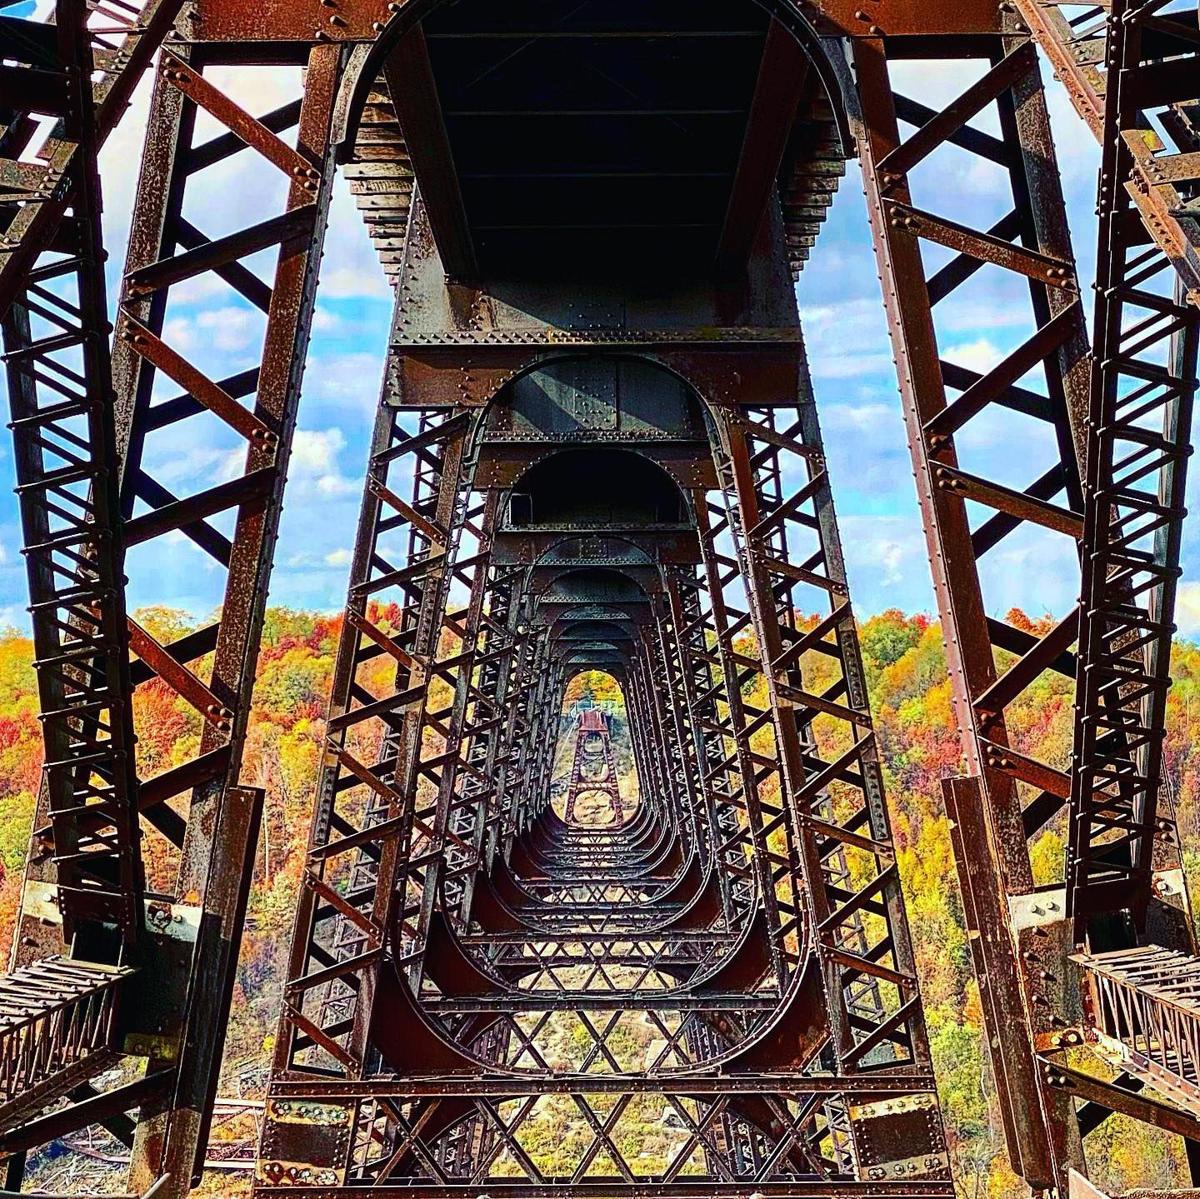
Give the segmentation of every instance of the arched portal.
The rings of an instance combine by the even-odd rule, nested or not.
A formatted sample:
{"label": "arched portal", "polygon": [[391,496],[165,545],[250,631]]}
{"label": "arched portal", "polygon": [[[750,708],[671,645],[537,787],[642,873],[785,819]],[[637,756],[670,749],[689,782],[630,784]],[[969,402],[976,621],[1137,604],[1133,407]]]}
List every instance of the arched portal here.
{"label": "arched portal", "polygon": [[[568,681],[564,694],[554,781],[551,786],[554,810],[569,824],[615,830],[635,816],[640,800],[640,784],[629,734],[629,705],[619,680],[606,670],[581,669]],[[580,661],[588,649],[584,641],[608,645],[623,639],[623,630],[616,624],[583,620],[574,623],[564,632],[564,640],[580,646]]]}
{"label": "arched portal", "polygon": [[[874,921],[846,902],[845,887],[894,892],[876,768],[838,765],[831,746],[869,719],[791,285],[814,206],[773,203],[775,179],[832,147],[818,77],[801,72],[792,104],[766,112],[758,96],[762,64],[796,43],[755,5],[606,15],[600,32],[565,20],[542,70],[468,68],[466,58],[514,31],[471,32],[488,14],[471,2],[429,20],[399,55],[442,112],[433,141],[408,146],[419,180],[399,282],[393,361],[376,437],[378,453],[363,537],[367,576],[383,584],[450,543],[387,499],[407,457],[417,483],[410,511],[462,530],[445,573],[422,571],[412,648],[444,660],[450,707],[418,705],[390,786],[434,788],[446,825],[396,862],[386,906],[389,962],[366,1036],[386,1068],[402,1073],[417,1051],[483,1076],[586,1073],[652,1079],[764,1068],[773,1058],[803,1072],[844,1037],[845,1056],[901,1072],[927,1056],[898,907],[887,900]],[[600,671],[619,683],[640,795],[627,814],[605,712],[577,711],[567,787],[555,791],[554,755],[570,681]],[[733,1176],[804,1167],[770,1107],[748,1092],[705,1114],[727,1143],[750,1146]],[[646,68],[646,90],[614,98],[569,63],[593,39],[618,60]],[[758,200],[740,148],[759,121],[807,126],[783,144]],[[822,941],[887,965],[888,977],[864,995],[856,967],[845,959],[824,979],[815,946]],[[715,53],[730,66],[721,95],[691,107],[680,99]],[[811,696],[804,683],[816,655],[834,660],[838,682]],[[878,831],[880,838],[819,835],[803,814]],[[547,128],[546,156],[522,163],[530,121]],[[918,1139],[940,1170],[940,1131],[922,1115]],[[470,1110],[454,1119],[463,1139],[489,1135]],[[297,1067],[323,1062],[323,1050],[292,1040]],[[811,1136],[835,1152],[826,1116],[808,1115]],[[345,763],[330,768],[332,794],[357,787]],[[632,1028],[645,1019],[661,1032],[662,1045],[645,1048]],[[485,1011],[521,1011],[528,1025],[490,1022]],[[917,1087],[906,1110],[931,1112],[932,1096]],[[838,725],[834,741],[818,742],[817,715]],[[530,199],[522,208],[505,199],[518,177]],[[810,630],[808,604],[826,608],[828,624]],[[602,793],[609,820],[582,813]],[[690,1151],[679,1141],[667,1154],[680,1170]],[[393,89],[402,127],[406,99]],[[638,1186],[651,1166],[629,1170]]]}

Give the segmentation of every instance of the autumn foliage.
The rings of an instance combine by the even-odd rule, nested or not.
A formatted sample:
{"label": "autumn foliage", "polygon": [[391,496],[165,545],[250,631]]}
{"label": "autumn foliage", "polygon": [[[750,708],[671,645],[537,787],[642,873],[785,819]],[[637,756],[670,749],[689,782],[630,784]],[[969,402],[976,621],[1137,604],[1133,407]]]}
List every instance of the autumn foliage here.
{"label": "autumn foliage", "polygon": [[[962,1194],[1000,1197],[1022,1193],[1005,1162],[993,1088],[982,1049],[981,1019],[939,780],[962,770],[940,628],[927,617],[892,610],[870,618],[860,631],[886,772],[889,803],[939,1082]],[[294,898],[302,866],[340,620],[329,616],[275,608],[268,612],[243,772],[246,782],[266,788],[267,799],[227,1046],[223,1094],[253,1094],[261,1090],[278,1013]],[[0,946],[8,950],[39,776],[40,742],[29,640],[13,631],[0,638]],[[1200,648],[1185,642],[1176,646],[1166,756],[1184,846],[1200,847],[1200,758],[1191,731],[1193,718],[1200,719]],[[1096,1182],[1114,1192],[1138,1183],[1178,1184],[1178,1144],[1111,1121],[1088,1142]],[[136,693],[140,769],[145,776],[167,768],[193,753],[200,731],[197,714],[164,687],[151,681]],[[1010,711],[1014,745],[1056,765],[1066,766],[1070,749],[1071,683],[1047,674]],[[1064,828],[1050,824],[1034,847],[1035,874],[1042,883],[1062,878]],[[158,639],[170,642],[192,623],[180,613],[159,609],[137,615]],[[212,1183],[211,1194],[242,1194],[242,1177],[226,1173]],[[1186,853],[1189,875],[1200,865],[1200,851]],[[1015,613],[1009,617],[1039,632],[1042,624]],[[594,698],[620,703],[619,688]],[[164,861],[151,864],[152,870],[169,870]]]}

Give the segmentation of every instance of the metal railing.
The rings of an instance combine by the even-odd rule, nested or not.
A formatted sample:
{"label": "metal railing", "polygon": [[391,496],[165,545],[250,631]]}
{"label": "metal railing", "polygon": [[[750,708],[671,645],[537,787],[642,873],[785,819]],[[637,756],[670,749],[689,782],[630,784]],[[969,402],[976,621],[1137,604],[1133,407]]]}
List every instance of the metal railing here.
{"label": "metal railing", "polygon": [[1073,960],[1083,967],[1090,985],[1094,1023],[1103,1048],[1117,1052],[1126,1068],[1194,1111],[1200,1112],[1200,959],[1153,945],[1104,953],[1076,955]]}
{"label": "metal railing", "polygon": [[0,1125],[6,1123],[6,1108],[25,1107],[36,1101],[45,1101],[101,1069],[116,1056],[114,1037],[121,985],[133,970],[53,957],[0,977]]}

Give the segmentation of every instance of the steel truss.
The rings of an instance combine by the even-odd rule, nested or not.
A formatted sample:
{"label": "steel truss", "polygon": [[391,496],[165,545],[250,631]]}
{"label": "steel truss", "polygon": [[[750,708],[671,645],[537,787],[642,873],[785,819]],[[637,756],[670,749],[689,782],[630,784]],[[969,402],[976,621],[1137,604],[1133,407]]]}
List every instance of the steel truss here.
{"label": "steel truss", "polygon": [[[133,1148],[132,1183],[142,1190],[167,1174],[182,1193],[202,1161],[255,842],[262,793],[239,785],[238,774],[260,628],[332,171],[331,107],[345,52],[336,47],[313,50],[302,96],[259,122],[204,80],[202,71],[238,55],[232,46],[206,56],[182,45],[162,54],[151,104],[152,139],[140,187],[109,375],[95,153],[176,16],[178,5],[93,14],[94,45],[84,42],[83,5],[60,5],[58,29],[77,57],[67,74],[79,84],[99,72],[90,111],[84,93],[42,152],[63,184],[15,210],[4,277],[28,284],[6,319],[10,388],[29,477],[22,493],[44,686],[64,690],[61,704],[47,703],[47,780],[24,907],[19,959],[35,961],[56,940],[58,911],[76,955],[118,958],[138,971],[123,982],[122,1019],[108,1022],[95,1064],[110,1062],[113,1050],[145,1059],[143,1079],[99,1094],[76,1068],[45,1090],[46,1103],[68,1093],[75,1106],[5,1136],[10,1185],[20,1184],[20,1154],[67,1129],[103,1121]],[[216,383],[161,339],[172,287],[207,276],[225,281],[265,313],[262,367]],[[154,570],[151,547],[178,530],[229,573],[219,622],[165,646],[125,615],[122,579]],[[183,215],[188,182],[235,154],[260,154],[289,180],[283,215],[211,242]],[[248,453],[242,477],[180,498],[154,479],[163,461],[147,454],[158,434],[187,419],[221,422],[244,438]],[[204,728],[196,757],[155,775],[137,766],[129,714],[135,688],[150,685],[194,708]],[[270,285],[239,264],[240,257],[281,246],[278,271]],[[197,145],[191,131],[200,108],[230,131]],[[32,112],[60,116],[41,96],[5,67],[13,95],[29,94]],[[158,371],[184,392],[161,402],[151,396]],[[89,923],[125,934],[108,948],[87,932]],[[45,71],[50,44],[40,35],[30,73]],[[9,21],[5,31],[18,45],[37,26]],[[80,278],[80,301],[64,298],[55,280],[70,280]],[[235,518],[232,537],[219,532],[208,521],[222,512]],[[27,313],[65,330],[48,338],[31,325]],[[100,863],[98,853],[114,857],[128,882]],[[36,169],[21,163],[18,176],[28,191]],[[70,356],[72,341],[85,347],[82,370]],[[278,135],[298,126],[298,150]],[[123,1112],[141,1109],[135,1135]],[[8,126],[28,138],[32,120]],[[72,870],[87,881],[72,891]],[[45,252],[32,274],[26,264]],[[255,394],[253,408],[236,400]]]}
{"label": "steel truss", "polygon": [[[59,0],[54,26],[3,18],[0,296],[47,762],[14,972],[0,992],[35,1000],[9,1036],[19,1071],[0,1093],[9,1187],[20,1188],[26,1150],[97,1121],[133,1146],[131,1188],[183,1195],[202,1164],[262,798],[240,783],[240,759],[339,138],[356,195],[398,293],[393,340],[371,451],[259,1164],[259,1194],[338,1194],[365,1187],[421,1195],[949,1195],[949,1172],[841,549],[786,268],[804,261],[853,129],[864,178],[964,746],[966,774],[944,786],[986,1020],[1011,1161],[1031,1186],[1062,1190],[1109,1112],[1135,1116],[1200,1144],[1184,1024],[1148,986],[1195,973],[1179,847],[1158,788],[1198,335],[1195,16],[1169,4],[962,6],[919,16],[888,0],[867,15],[829,0],[811,11],[775,4],[720,240],[715,292],[672,295],[664,319],[600,320],[609,297],[531,283],[543,318],[516,320],[478,278],[509,225],[471,225],[425,35],[405,4],[243,5],[227,0],[105,9]],[[560,397],[604,376],[615,356],[659,371],[656,403],[687,390],[675,437],[592,435],[583,417],[570,449],[637,454],[680,500],[674,516],[539,518],[572,489],[533,486],[565,439],[527,428],[521,379],[536,376]],[[591,828],[555,816],[549,801],[564,693],[580,669],[607,670],[622,688],[642,799],[623,821]],[[1091,359],[1031,30],[1103,146],[1095,335]],[[112,351],[108,345],[97,152],[162,43]],[[180,533],[227,576],[219,620],[170,639],[128,618],[124,579],[141,588],[167,538]],[[1029,537],[1058,541],[1081,566],[1081,606],[1047,630],[987,616],[989,564]],[[202,282],[262,315],[259,366],[222,380],[170,342],[171,299]],[[1018,346],[988,371],[968,370],[940,353],[943,319],[984,280],[1026,320]],[[1012,738],[1007,713],[1055,675],[1076,686],[1074,761],[1036,762]],[[162,481],[163,449],[202,421],[232,440],[241,473],[180,496]],[[161,772],[136,751],[142,690],[179,698],[197,714],[194,758]],[[263,183],[254,222],[210,238],[193,199],[205,171]],[[951,178],[963,157],[1003,179],[1012,205],[975,228],[929,180]],[[956,63],[965,90],[938,109],[895,86],[912,59]],[[294,99],[261,116],[239,103],[239,82],[270,69],[291,71]],[[1019,480],[971,453],[980,427],[1035,447]],[[1035,887],[1029,847],[1044,829],[1066,826],[1063,882]],[[567,1157],[535,1160],[547,1121],[568,1112],[580,1134]],[[638,1158],[630,1132],[660,1121],[662,1161]],[[1119,1072],[1080,1057],[1085,1036],[1120,1059]],[[246,262],[264,250],[276,256],[269,281]],[[107,1067],[133,1060],[139,1073],[110,1085]],[[57,122],[36,159],[37,116]],[[197,143],[198,113],[223,131]]]}
{"label": "steel truss", "polygon": [[617,773],[616,762],[608,727],[603,713],[596,709],[580,710],[576,724],[575,746],[565,802],[564,818],[568,824],[575,822],[577,804],[581,794],[603,795],[609,806],[597,823],[619,825],[624,821],[624,813]]}
{"label": "steel truss", "polygon": [[[1142,936],[1187,951],[1193,947],[1173,820],[1155,808],[1165,704],[1166,641],[1178,562],[1179,458],[1170,441],[1185,427],[1195,376],[1195,316],[1139,290],[1122,296],[1117,277],[1098,279],[1098,313],[1121,343],[1087,361],[1082,311],[1055,177],[1046,171],[1050,132],[1029,43],[1000,38],[981,52],[989,70],[937,117],[890,93],[886,65],[868,42],[855,45],[863,108],[860,142],[913,455],[970,776],[944,784],[983,998],[995,1027],[1023,1024],[1027,1036],[992,1041],[993,1068],[1004,1099],[1010,1155],[1018,1172],[1035,1185],[1065,1187],[1068,1166],[1084,1167],[1082,1136],[1096,1128],[1106,1110],[1124,1110],[1121,1095],[1076,1109],[1066,1077],[1041,1056],[1083,1041],[1079,977],[1066,954],[1086,938],[1103,948],[1135,944]],[[978,566],[1007,539],[1032,526],[1071,538],[1079,547],[1083,571],[1082,606],[1040,636],[985,616]],[[1029,281],[1029,338],[984,377],[941,360],[937,350],[936,309],[985,265]],[[1014,210],[989,230],[974,231],[913,207],[907,175],[952,145],[1003,166],[1011,176]],[[982,418],[1008,421],[1017,437],[1023,415],[1049,423],[1059,452],[1046,471],[1017,489],[962,470],[954,442]],[[1010,744],[1003,714],[1049,670],[1077,679],[1075,769],[1033,760]],[[1065,889],[1035,888],[1028,846],[1065,808],[1069,827]],[[1121,238],[1108,223],[1102,262],[1133,260],[1134,290],[1158,270],[1127,217]],[[1010,140],[1007,152],[968,123],[991,104]],[[920,243],[948,245],[957,255],[934,273],[923,266]],[[1035,366],[1046,381],[1044,394],[1017,383]],[[966,501],[993,515],[971,522]],[[1154,309],[1149,321],[1132,316],[1139,303]],[[898,120],[918,126],[902,140]]]}
{"label": "steel truss", "polygon": [[[797,751],[797,782],[817,812],[803,814],[784,766],[778,707],[744,698],[773,672],[743,646],[748,633],[767,641],[749,610],[732,607],[730,589],[754,584],[737,566],[738,541],[780,529],[773,559],[784,572],[798,548],[781,540],[789,520],[815,530],[816,542],[795,569],[804,583],[839,593],[835,614],[788,647],[788,678],[798,681],[802,656],[819,651],[839,664],[857,654],[821,468],[795,494],[779,494],[782,460],[819,458],[814,416],[779,434],[769,413],[749,426],[772,448],[751,458],[745,441],[700,443],[713,484],[689,502],[700,544],[689,551],[687,530],[621,530],[621,544],[582,545],[586,525],[520,532],[494,490],[537,454],[526,441],[515,458],[498,430],[508,401],[408,410],[402,386],[382,398],[343,637],[310,874],[263,1147],[262,1193],[368,1185],[434,1195],[505,1187],[505,1170],[536,1193],[677,1193],[699,1159],[712,1179],[685,1193],[803,1192],[805,1182],[868,1170],[900,1193],[941,1194],[946,1174],[918,1007],[881,803],[874,823],[863,815],[872,742],[868,731],[825,761],[812,733]],[[525,637],[541,667],[536,721],[551,748],[572,663],[611,668],[624,685],[646,803],[619,829],[565,824],[547,808],[547,754],[489,822],[495,791],[471,769],[472,746],[498,721],[486,690],[498,622],[488,582],[516,555],[524,556]],[[551,1177],[527,1148],[545,1114],[536,1094],[503,1089],[553,1070],[575,1084],[574,1103],[590,1132],[569,1177]],[[810,921],[795,846],[807,840],[819,862],[829,906],[821,918],[844,1034],[805,1030],[821,986],[810,952]],[[640,1077],[688,1129],[659,1177],[645,1175],[618,1143],[646,1102],[622,1087]],[[743,1069],[776,1068],[838,1063],[848,1087],[836,1100],[740,1095]],[[665,573],[649,553],[625,555],[650,592],[556,592],[579,574],[547,560],[614,571],[627,545],[654,545],[700,558]],[[837,681],[804,701],[809,719],[831,714],[869,730],[869,714],[838,703],[849,686]],[[731,1095],[693,1105],[693,1081],[715,1078],[708,1062],[738,1062]],[[644,1068],[622,1043],[633,1017],[649,1021],[663,1044]],[[901,1074],[914,1085],[895,1111],[860,1099],[878,1077]],[[763,512],[751,526],[735,495],[736,462],[752,473]],[[506,338],[504,377],[539,360],[538,339]],[[391,890],[352,874],[366,846],[398,882]],[[402,291],[396,327],[402,355],[439,342],[413,334]],[[554,1068],[546,1039],[571,1026],[580,1049]],[[364,1088],[360,1103],[330,1100],[326,1080],[336,1075]],[[448,1149],[452,1136],[488,1147],[467,1158]],[[453,377],[464,350],[441,354],[436,369]],[[787,587],[758,609],[778,622]],[[613,1101],[591,1094],[593,1080],[618,1084]],[[884,865],[851,874],[846,853]],[[396,495],[394,478],[413,479],[411,500]],[[709,870],[699,847],[710,846],[725,869]],[[463,877],[475,879],[470,904],[460,888]],[[389,1077],[393,1098],[369,1087]],[[611,641],[615,618],[629,634]],[[348,950],[340,930],[358,929]]]}

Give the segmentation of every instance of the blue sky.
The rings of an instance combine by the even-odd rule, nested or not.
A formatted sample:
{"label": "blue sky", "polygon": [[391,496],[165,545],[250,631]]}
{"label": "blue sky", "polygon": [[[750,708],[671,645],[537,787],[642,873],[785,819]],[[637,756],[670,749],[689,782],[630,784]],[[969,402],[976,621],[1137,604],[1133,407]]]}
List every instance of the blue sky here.
{"label": "blue sky", "polygon": [[[888,607],[932,611],[933,597],[857,164],[851,163],[812,259],[801,277],[798,293],[856,607],[862,616]],[[344,183],[339,180],[331,220],[271,595],[272,603],[332,610],[343,603],[366,450],[384,358],[392,298]],[[167,339],[217,379],[257,361],[259,318],[233,293],[194,286],[168,312]],[[1015,544],[984,580],[988,609],[999,614],[1015,603],[1034,613],[1060,613],[1075,601],[1078,583],[1068,547],[1059,542]],[[165,604],[203,615],[216,605],[222,578],[191,543],[180,537],[156,545],[154,562],[131,563],[131,605]],[[1095,233],[1093,209],[1097,150],[1056,84],[1049,96],[1076,250],[1085,287],[1090,285]],[[938,328],[944,357],[983,370],[998,361],[1019,337],[1004,295],[987,293],[985,280]],[[144,89],[104,153],[105,220],[114,297],[136,186],[136,162],[146,108]],[[0,444],[0,624],[26,625],[25,596],[9,446]],[[245,198],[277,184],[267,175],[217,178],[197,202],[204,232],[216,237],[245,215]],[[956,177],[924,180],[943,200],[951,188],[956,212],[942,202],[928,205],[959,219],[986,220],[1002,189],[965,158]],[[154,468],[182,486],[223,469],[236,444],[180,444],[178,439],[152,448]],[[951,98],[970,80],[944,64],[921,64],[907,84],[928,103]],[[292,72],[261,71],[242,103],[260,113],[291,97],[298,78]],[[988,439],[986,427],[976,449],[1000,475],[1032,477],[1024,448]],[[1200,632],[1200,593],[1185,581],[1178,620],[1184,632]],[[1195,533],[1185,540],[1185,579],[1199,560]]]}

